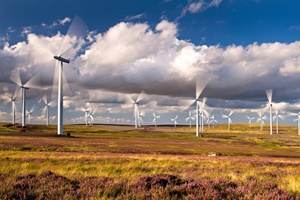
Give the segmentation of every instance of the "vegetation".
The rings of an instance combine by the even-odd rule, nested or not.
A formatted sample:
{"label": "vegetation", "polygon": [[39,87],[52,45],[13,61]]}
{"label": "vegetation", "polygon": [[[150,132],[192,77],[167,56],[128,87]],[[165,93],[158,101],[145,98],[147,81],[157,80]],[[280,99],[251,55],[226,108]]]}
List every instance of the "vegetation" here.
{"label": "vegetation", "polygon": [[187,127],[179,127],[175,129],[171,127],[148,127],[137,129],[126,126],[97,126],[87,127],[83,125],[74,125],[64,126],[65,131],[71,133],[71,137],[56,136],[56,126],[30,125],[25,132],[17,125],[0,124],[0,199],[54,199],[59,198],[76,199],[80,198],[127,199],[268,199],[300,199],[300,181],[300,138],[297,134],[296,127],[282,125],[279,134],[269,135],[267,128],[260,133],[258,124],[251,129],[245,124],[236,124],[231,131],[226,131],[227,125],[222,125],[206,130],[199,138],[195,137],[194,129]]}

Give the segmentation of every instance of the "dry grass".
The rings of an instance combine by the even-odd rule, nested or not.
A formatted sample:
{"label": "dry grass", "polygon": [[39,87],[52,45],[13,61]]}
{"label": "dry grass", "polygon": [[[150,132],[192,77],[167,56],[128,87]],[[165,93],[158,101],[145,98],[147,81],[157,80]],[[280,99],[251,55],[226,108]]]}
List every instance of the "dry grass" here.
{"label": "dry grass", "polygon": [[[71,133],[71,137],[60,137],[56,135],[56,126],[33,125],[28,127],[25,132],[20,132],[21,128],[17,126],[8,126],[0,123],[0,174],[6,174],[11,176],[35,173],[39,174],[47,170],[68,177],[107,177],[132,181],[141,176],[161,174],[170,174],[189,179],[195,177],[225,178],[235,181],[247,182],[249,178],[254,177],[262,181],[271,181],[277,183],[281,189],[294,193],[300,192],[300,184],[299,180],[300,174],[299,168],[300,164],[300,138],[295,127],[281,125],[280,134],[270,136],[267,128],[261,133],[257,124],[251,130],[246,124],[233,125],[231,131],[226,131],[227,125],[220,125],[211,130],[207,128],[202,137],[196,138],[193,128],[179,126],[176,130],[172,127],[147,127],[139,129],[135,129],[129,126],[98,126],[88,127],[81,125],[74,125],[64,126],[64,130]],[[217,153],[217,157],[208,157],[212,153]]]}

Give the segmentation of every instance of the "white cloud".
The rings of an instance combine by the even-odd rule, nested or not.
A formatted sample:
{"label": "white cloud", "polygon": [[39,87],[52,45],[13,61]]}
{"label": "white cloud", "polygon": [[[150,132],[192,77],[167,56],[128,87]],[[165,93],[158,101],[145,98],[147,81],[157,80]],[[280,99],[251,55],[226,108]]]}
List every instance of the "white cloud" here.
{"label": "white cloud", "polygon": [[46,23],[42,23],[41,25],[42,27],[51,29],[56,27],[58,26],[62,26],[66,24],[67,23],[71,22],[71,19],[69,17],[65,17],[64,19],[54,21],[52,24],[48,25]]}
{"label": "white cloud", "polygon": [[144,13],[140,13],[142,14],[138,14],[134,16],[126,16],[125,20],[128,21],[130,21],[142,18],[146,16],[146,14]]}
{"label": "white cloud", "polygon": [[197,12],[202,12],[212,7],[217,7],[221,4],[222,0],[213,0],[209,1],[203,0],[199,0],[195,2],[192,2],[194,1],[189,2],[187,6],[183,8],[181,15],[177,18],[179,19],[185,16],[188,12],[192,14],[199,13]]}
{"label": "white cloud", "polygon": [[31,27],[24,27],[21,33],[22,36],[29,35],[27,34],[31,33],[32,29]]}
{"label": "white cloud", "polygon": [[63,25],[71,21],[72,20],[68,17],[63,18],[65,19],[59,20],[58,21],[60,25]]}
{"label": "white cloud", "polygon": [[[195,97],[195,80],[211,79],[203,94],[209,98],[208,104],[213,107],[248,108],[257,109],[264,105],[266,98],[264,90],[271,88],[274,90],[274,101],[278,103],[284,100],[288,102],[295,101],[300,98],[298,86],[300,75],[299,65],[300,65],[299,41],[287,44],[283,43],[264,43],[260,44],[254,43],[247,46],[240,46],[232,45],[225,47],[216,46],[196,45],[188,41],[178,39],[177,24],[163,20],[152,30],[147,23],[126,23],[122,22],[112,27],[104,34],[96,33],[90,34],[90,46],[68,65],[64,65],[64,70],[74,92],[65,103],[68,109],[75,110],[88,101],[98,107],[97,112],[106,114],[109,120],[123,117],[116,117],[117,113],[133,113],[132,105],[125,104],[125,93],[138,93],[144,89],[150,98],[146,100],[153,103],[140,105],[141,110],[150,113],[155,109],[152,104],[156,105],[158,113],[179,112],[178,99],[182,97]],[[7,43],[0,51],[0,77],[3,82],[10,82],[9,78],[12,71],[20,71],[24,82],[36,73],[40,75],[44,85],[52,85],[55,61],[52,57],[58,53],[64,37],[60,34],[49,37],[29,33],[26,40],[11,46]],[[28,91],[28,99],[40,99],[43,93],[52,94],[48,91],[38,91],[33,89]],[[285,109],[298,109],[297,105],[291,103],[287,105],[280,104]],[[70,55],[71,59],[82,46],[82,42],[77,48],[71,48]],[[71,46],[72,38],[66,38],[67,46]],[[249,102],[245,102],[246,98]]]}

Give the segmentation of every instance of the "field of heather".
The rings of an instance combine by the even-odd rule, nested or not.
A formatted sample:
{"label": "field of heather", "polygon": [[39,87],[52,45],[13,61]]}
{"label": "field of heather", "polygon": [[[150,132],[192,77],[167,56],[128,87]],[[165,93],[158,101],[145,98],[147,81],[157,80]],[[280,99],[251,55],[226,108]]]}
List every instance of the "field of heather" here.
{"label": "field of heather", "polygon": [[146,127],[135,129],[130,126],[118,126],[98,125],[94,126],[74,125],[64,125],[64,131],[71,133],[70,137],[56,135],[56,126],[29,125],[24,133],[19,125],[0,124],[0,199],[55,199],[59,198],[72,199],[204,199],[300,199],[300,136],[297,136],[297,127],[280,125],[279,134],[270,135],[267,128],[260,132],[257,124],[250,129],[247,124],[234,124],[231,131],[227,131],[227,125],[218,125],[214,129],[205,127],[205,131],[199,138],[195,137],[194,128],[184,127]]}

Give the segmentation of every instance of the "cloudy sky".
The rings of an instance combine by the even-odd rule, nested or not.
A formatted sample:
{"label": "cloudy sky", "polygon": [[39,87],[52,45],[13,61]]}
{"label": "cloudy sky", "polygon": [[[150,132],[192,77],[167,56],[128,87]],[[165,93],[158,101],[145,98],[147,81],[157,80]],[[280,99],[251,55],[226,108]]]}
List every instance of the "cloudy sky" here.
{"label": "cloudy sky", "polygon": [[[257,117],[256,112],[266,107],[267,101],[265,90],[273,88],[273,97],[274,107],[283,113],[300,111],[299,99],[300,95],[300,20],[300,1],[292,0],[287,1],[247,0],[155,0],[151,1],[123,0],[92,0],[82,3],[66,0],[55,0],[42,2],[35,0],[0,1],[0,86],[0,107],[1,121],[11,121],[11,104],[5,100],[14,93],[16,86],[13,81],[20,74],[22,85],[29,81],[27,95],[27,108],[36,107],[31,117],[32,123],[45,123],[45,117],[41,113],[44,105],[41,99],[46,94],[49,102],[57,98],[56,85],[57,69],[53,56],[62,53],[65,58],[70,58],[72,63],[64,65],[65,80],[64,89],[65,103],[64,123],[84,123],[84,108],[90,108],[94,110],[95,123],[112,123],[133,124],[133,106],[127,99],[135,99],[142,90],[146,93],[145,98],[140,102],[139,110],[145,113],[144,123],[152,123],[152,111],[161,116],[158,123],[171,123],[170,119],[178,115],[178,123],[186,123],[184,119],[189,115],[186,100],[195,99],[196,83],[207,84],[201,96],[208,98],[206,107],[207,111],[214,114],[219,122],[224,123],[220,116],[234,110],[233,122],[247,122],[247,115]],[[50,109],[51,123],[56,123],[57,108],[55,106]],[[17,103],[17,111],[21,111],[20,94]],[[292,123],[293,118],[288,118],[284,123]]]}

